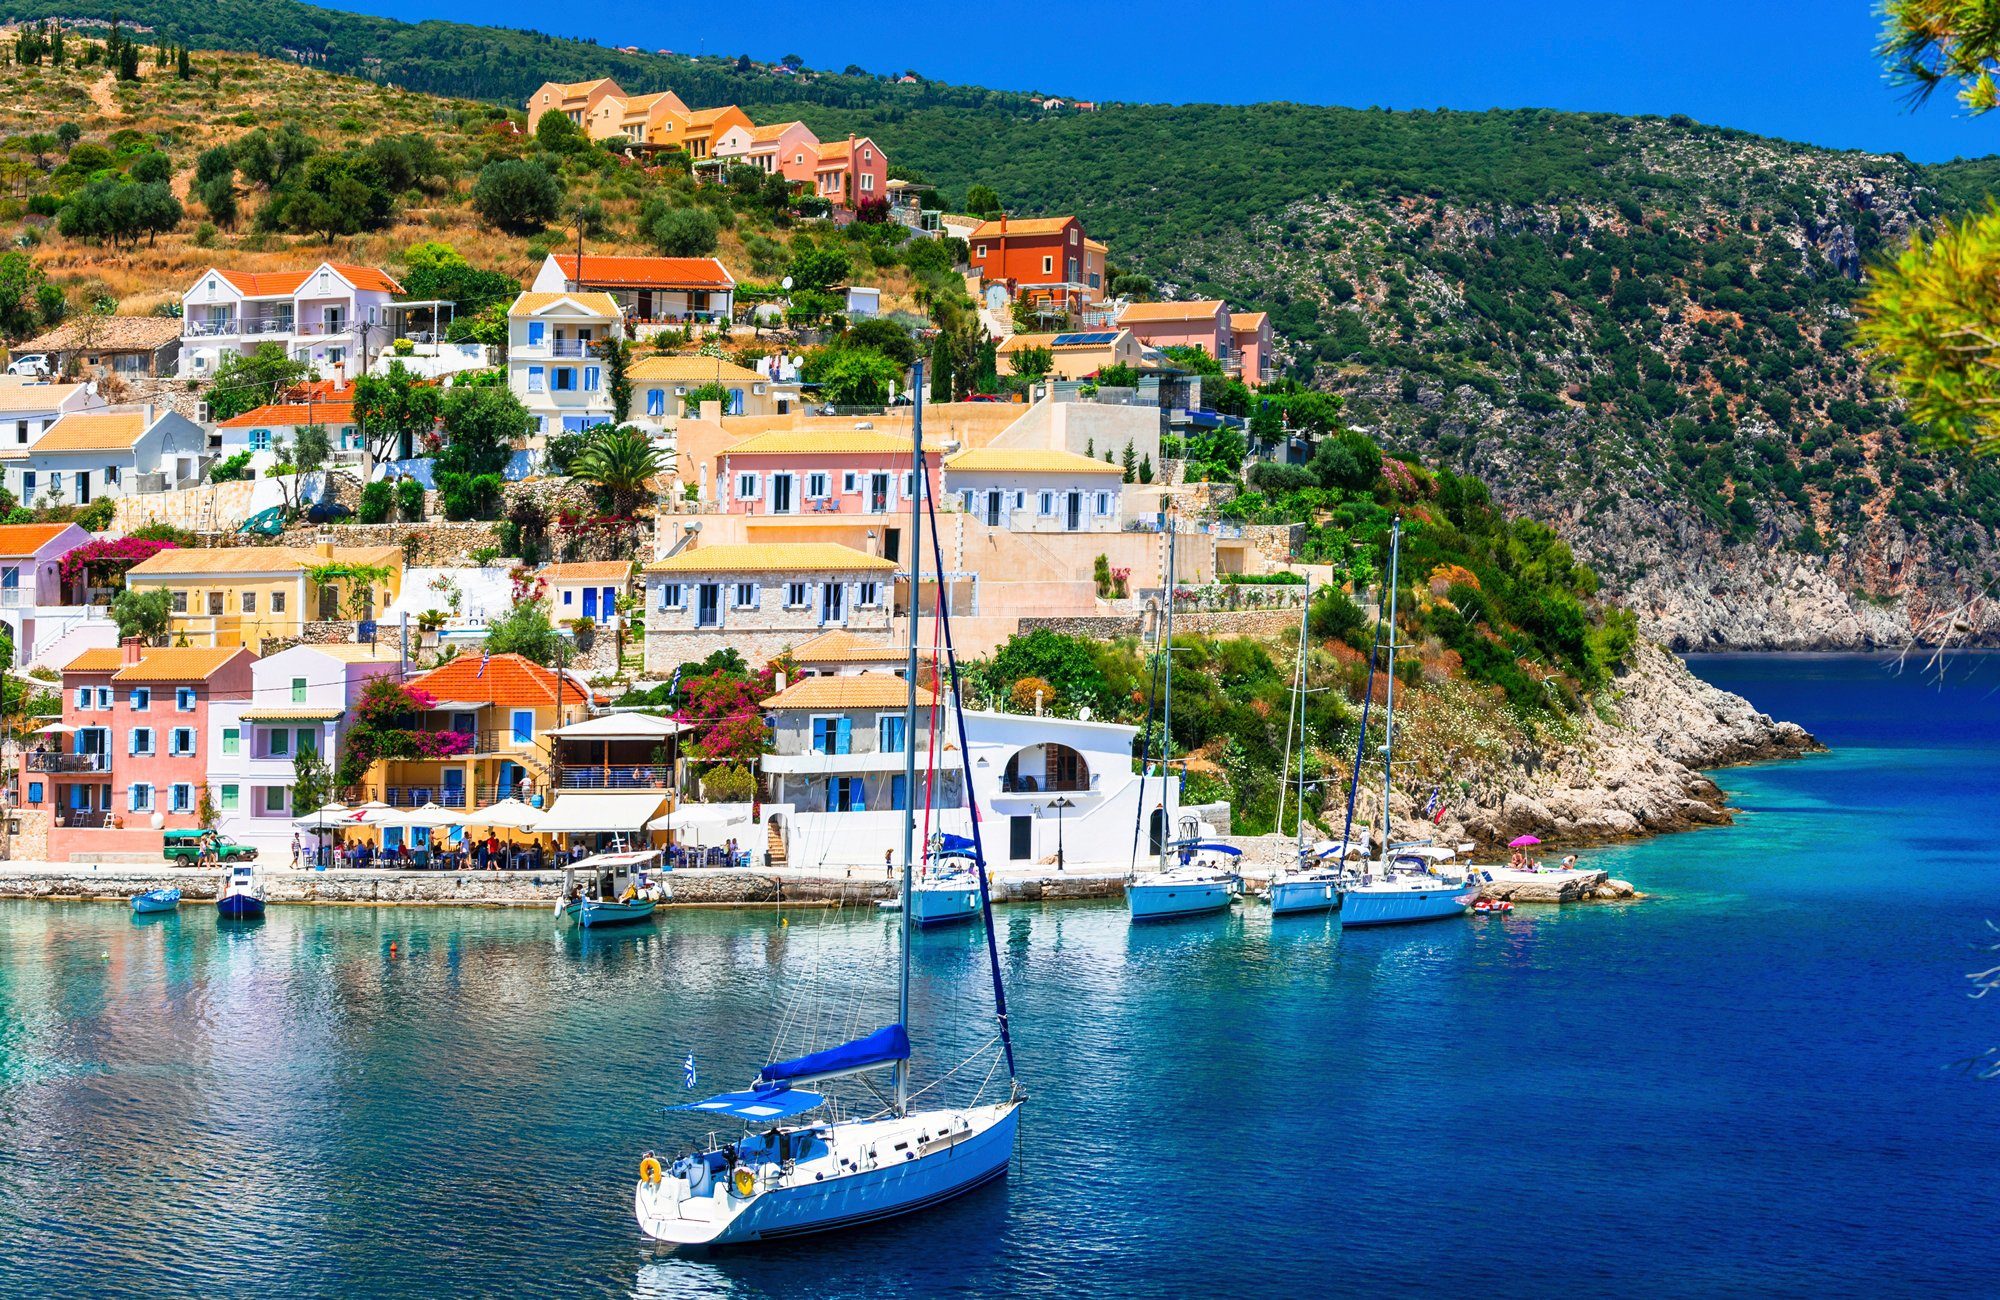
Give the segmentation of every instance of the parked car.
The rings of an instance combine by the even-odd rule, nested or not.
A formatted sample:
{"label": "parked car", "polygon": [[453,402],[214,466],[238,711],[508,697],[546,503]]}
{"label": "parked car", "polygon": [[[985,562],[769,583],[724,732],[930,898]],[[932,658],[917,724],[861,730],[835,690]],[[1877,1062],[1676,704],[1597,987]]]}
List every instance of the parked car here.
{"label": "parked car", "polygon": [[46,354],[25,354],[12,359],[5,372],[10,375],[39,378],[48,378],[53,370],[52,359]]}
{"label": "parked car", "polygon": [[212,837],[213,852],[223,861],[254,860],[258,855],[257,848],[240,844],[213,832],[192,829],[188,830],[169,830],[164,833],[163,858],[168,861],[194,863],[200,859],[204,837]]}

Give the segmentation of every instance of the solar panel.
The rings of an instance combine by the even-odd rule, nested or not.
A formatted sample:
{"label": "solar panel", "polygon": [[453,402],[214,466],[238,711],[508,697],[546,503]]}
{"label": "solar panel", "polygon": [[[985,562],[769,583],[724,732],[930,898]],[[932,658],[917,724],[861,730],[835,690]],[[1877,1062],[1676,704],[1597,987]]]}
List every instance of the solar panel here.
{"label": "solar panel", "polygon": [[1101,345],[1113,341],[1116,337],[1116,332],[1091,332],[1087,333],[1073,333],[1057,335],[1052,341],[1051,346],[1082,346]]}

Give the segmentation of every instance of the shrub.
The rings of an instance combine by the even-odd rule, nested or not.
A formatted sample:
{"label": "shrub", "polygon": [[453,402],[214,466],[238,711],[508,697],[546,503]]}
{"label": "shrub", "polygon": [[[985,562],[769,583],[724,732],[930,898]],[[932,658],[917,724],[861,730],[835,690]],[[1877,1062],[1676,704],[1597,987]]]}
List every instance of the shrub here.
{"label": "shrub", "polygon": [[503,477],[496,473],[470,474],[440,471],[435,475],[441,506],[447,520],[463,521],[489,517],[498,509],[504,488]]}
{"label": "shrub", "polygon": [[386,522],[394,504],[394,489],[386,481],[376,481],[367,484],[362,490],[357,519],[361,524],[377,524]]}
{"label": "shrub", "polygon": [[757,791],[755,779],[744,765],[731,764],[714,769],[703,778],[702,791],[705,800],[718,803],[746,803],[755,799]]}
{"label": "shrub", "polygon": [[716,217],[705,209],[682,208],[660,211],[645,227],[645,233],[663,255],[688,257],[705,256],[712,253],[716,247],[719,235],[719,223]]}
{"label": "shrub", "polygon": [[531,233],[545,226],[558,215],[563,195],[562,183],[539,164],[517,160],[497,160],[486,165],[479,174],[471,194],[472,207],[483,219],[496,226],[515,233]]}
{"label": "shrub", "polygon": [[397,483],[395,491],[397,513],[402,520],[409,522],[421,522],[424,516],[425,490],[421,482],[412,478],[406,478]]}
{"label": "shrub", "polygon": [[248,468],[253,454],[246,450],[234,454],[212,465],[209,474],[210,482],[217,483],[237,481],[250,477]]}
{"label": "shrub", "polygon": [[110,528],[115,511],[115,500],[109,497],[100,497],[77,510],[73,521],[81,527],[93,533],[106,531]]}
{"label": "shrub", "polygon": [[1360,607],[1344,593],[1330,587],[1324,589],[1313,599],[1309,616],[1309,628],[1315,636],[1325,639],[1351,640],[1367,623],[1366,615]]}

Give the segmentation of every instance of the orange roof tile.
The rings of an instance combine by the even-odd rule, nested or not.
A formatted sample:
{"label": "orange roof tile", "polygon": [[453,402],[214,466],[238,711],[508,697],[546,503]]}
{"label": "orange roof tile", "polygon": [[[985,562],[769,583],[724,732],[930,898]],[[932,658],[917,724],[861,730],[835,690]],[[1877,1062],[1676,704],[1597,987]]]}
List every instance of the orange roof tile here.
{"label": "orange roof tile", "polygon": [[695,289],[730,289],[736,283],[720,262],[712,258],[584,255],[582,275],[577,272],[577,256],[558,254],[554,260],[567,278],[589,285],[609,285],[632,288]]}
{"label": "orange roof tile", "polygon": [[520,655],[511,653],[488,657],[464,654],[439,668],[411,680],[409,685],[423,690],[443,701],[525,707],[556,704],[559,684],[564,702],[581,705],[589,698],[586,687]]}
{"label": "orange roof tile", "polygon": [[310,403],[288,403],[265,405],[218,423],[218,428],[248,428],[252,427],[351,424],[354,419],[352,402],[316,402]]}
{"label": "orange roof tile", "polygon": [[1267,318],[1267,313],[1261,312],[1232,313],[1231,320],[1232,333],[1253,332],[1261,328]]}
{"label": "orange roof tile", "polygon": [[1134,304],[1126,308],[1119,318],[1118,324],[1196,320],[1212,316],[1225,307],[1220,300],[1191,300],[1184,301],[1145,303]]}
{"label": "orange roof tile", "polygon": [[142,681],[188,682],[206,680],[237,657],[255,658],[248,649],[241,647],[202,648],[196,647],[147,649],[138,664],[122,666],[113,676],[113,681]]}
{"label": "orange roof tile", "polygon": [[0,555],[14,557],[31,555],[70,527],[68,523],[0,525]]}
{"label": "orange roof tile", "polygon": [[253,272],[220,268],[215,268],[218,273],[241,293],[255,297],[294,294],[311,271]]}
{"label": "orange roof tile", "polygon": [[379,268],[336,262],[328,262],[330,267],[359,289],[390,293],[403,293],[401,284]]}
{"label": "orange roof tile", "polygon": [[752,127],[751,134],[752,141],[761,143],[777,140],[794,127],[803,127],[804,123],[795,120]]}
{"label": "orange roof tile", "polygon": [[[833,709],[898,708],[907,707],[909,688],[904,679],[889,673],[864,672],[856,674],[803,678],[783,691],[761,701],[760,707],[767,709],[829,708]],[[936,703],[935,694],[919,685],[915,692],[917,705],[927,707]]]}
{"label": "orange roof tile", "polygon": [[1002,236],[1049,235],[1062,233],[1075,218],[1070,216],[1043,218],[1008,218],[1004,223],[999,220],[989,220],[974,228],[968,239],[995,238]]}
{"label": "orange roof tile", "polygon": [[626,561],[607,561],[603,562],[576,562],[547,565],[537,571],[539,575],[551,583],[602,583],[621,582],[630,577],[631,565]]}
{"label": "orange roof tile", "polygon": [[114,672],[123,665],[122,651],[117,647],[100,647],[86,650],[65,666],[63,672]]}

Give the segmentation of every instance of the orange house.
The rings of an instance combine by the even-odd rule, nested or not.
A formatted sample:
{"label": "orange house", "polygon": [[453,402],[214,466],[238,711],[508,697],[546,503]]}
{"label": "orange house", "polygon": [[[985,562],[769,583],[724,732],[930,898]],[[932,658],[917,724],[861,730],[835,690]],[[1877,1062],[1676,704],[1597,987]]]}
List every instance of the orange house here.
{"label": "orange house", "polygon": [[970,264],[985,281],[1006,283],[1014,296],[1032,302],[1044,302],[1073,311],[1101,297],[1101,289],[1093,290],[1086,279],[1089,250],[1081,222],[1073,216],[1011,219],[1005,215],[976,226],[967,238]]}
{"label": "orange house", "polygon": [[687,106],[669,90],[650,94],[629,97],[605,96],[592,108],[584,125],[591,139],[599,141],[621,137],[635,144],[656,144],[666,135],[666,124],[688,116]]}
{"label": "orange house", "polygon": [[814,172],[815,192],[839,208],[853,213],[866,200],[887,200],[887,158],[871,138],[849,135],[846,141],[822,145],[818,152],[818,161]]}
{"label": "orange house", "polygon": [[545,83],[530,95],[526,103],[528,131],[532,134],[544,112],[559,111],[580,127],[586,127],[591,115],[607,97],[625,98],[625,94],[615,81],[607,77],[576,83]]}
{"label": "orange house", "polygon": [[751,131],[748,145],[742,156],[746,162],[768,173],[779,174],[795,184],[807,185],[815,182],[821,147],[816,135],[802,122],[791,121],[755,127]]}
{"label": "orange house", "polygon": [[1250,387],[1262,387],[1270,381],[1273,364],[1273,336],[1268,314],[1264,312],[1232,313],[1230,320],[1232,344],[1240,370],[1240,379]]}
{"label": "orange house", "polygon": [[738,106],[730,105],[724,107],[695,111],[678,120],[678,132],[674,128],[675,122],[671,119],[656,143],[667,146],[677,146],[687,152],[691,159],[699,160],[714,156],[716,143],[735,132],[746,138],[754,129],[751,119]]}

